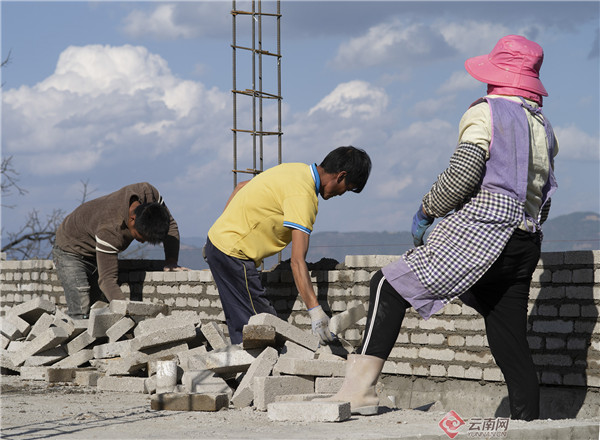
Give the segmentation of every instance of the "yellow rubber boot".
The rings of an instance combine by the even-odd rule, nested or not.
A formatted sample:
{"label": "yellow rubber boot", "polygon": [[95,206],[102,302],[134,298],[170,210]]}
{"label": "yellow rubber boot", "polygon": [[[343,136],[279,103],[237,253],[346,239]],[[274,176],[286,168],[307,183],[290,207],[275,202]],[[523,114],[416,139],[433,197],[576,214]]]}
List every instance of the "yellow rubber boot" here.
{"label": "yellow rubber boot", "polygon": [[319,400],[330,401],[337,401],[350,402],[352,414],[369,415],[373,415],[378,413],[378,409],[379,399],[375,390],[375,386],[385,361],[375,356],[350,354],[347,359],[345,379],[340,390],[332,397]]}

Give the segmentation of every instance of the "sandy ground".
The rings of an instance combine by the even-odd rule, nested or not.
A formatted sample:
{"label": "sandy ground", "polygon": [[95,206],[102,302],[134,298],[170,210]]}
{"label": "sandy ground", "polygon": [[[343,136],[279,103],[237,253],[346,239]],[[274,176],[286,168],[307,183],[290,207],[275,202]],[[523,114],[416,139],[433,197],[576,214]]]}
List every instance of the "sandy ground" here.
{"label": "sandy ground", "polygon": [[[368,417],[353,416],[349,421],[336,423],[298,423],[269,421],[268,413],[256,411],[251,408],[222,410],[218,412],[190,412],[156,411],[150,409],[150,396],[142,394],[97,391],[93,388],[64,385],[52,385],[37,381],[23,381],[17,376],[1,376],[1,438],[9,440],[50,439],[240,439],[341,439],[346,440],[395,439],[451,439],[438,425],[447,413],[434,411],[423,411],[382,408],[379,415]],[[509,421],[508,430],[502,433],[498,431],[478,438],[547,439],[599,440],[600,418],[586,420],[543,420],[531,422]],[[468,431],[468,422],[457,431],[456,440],[471,438],[474,431]]]}

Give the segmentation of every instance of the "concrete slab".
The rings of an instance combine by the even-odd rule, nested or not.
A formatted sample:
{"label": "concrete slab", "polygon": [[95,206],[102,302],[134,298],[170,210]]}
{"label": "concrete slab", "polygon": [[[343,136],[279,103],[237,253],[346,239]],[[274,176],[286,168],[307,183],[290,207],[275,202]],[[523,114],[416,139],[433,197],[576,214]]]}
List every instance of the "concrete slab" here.
{"label": "concrete slab", "polygon": [[236,346],[230,346],[226,349],[210,351],[204,355],[200,357],[200,361],[204,364],[205,368],[220,374],[228,374],[242,372],[246,371],[258,356],[261,352],[252,350],[250,351],[243,350]]}
{"label": "concrete slab", "polygon": [[20,369],[20,375],[23,380],[29,380],[46,381],[46,372],[48,367],[42,366],[22,366]]}
{"label": "concrete slab", "polygon": [[315,358],[315,351],[310,350],[295,343],[291,341],[286,341],[283,346],[280,352],[280,356],[285,356],[293,358],[310,360]]}
{"label": "concrete slab", "polygon": [[269,376],[278,359],[278,354],[277,350],[271,347],[267,347],[262,352],[252,363],[244,376],[232,398],[232,402],[235,407],[238,408],[250,406],[254,398],[254,382],[255,378]]}
{"label": "concrete slab", "polygon": [[149,394],[148,378],[140,377],[129,377],[107,376],[97,378],[97,389],[100,391],[112,391],[125,392],[142,393]]}
{"label": "concrete slab", "polygon": [[319,338],[315,335],[309,332],[300,329],[273,315],[266,313],[254,315],[248,320],[248,325],[269,325],[275,327],[278,337],[294,342],[315,352],[319,346]]}
{"label": "concrete slab", "polygon": [[102,376],[98,371],[92,370],[77,370],[75,373],[75,377],[74,382],[76,385],[83,386],[96,387],[98,378]]}
{"label": "concrete slab", "polygon": [[319,402],[309,401],[307,402],[275,402],[268,405],[268,416],[270,420],[275,421],[310,422],[339,422],[347,420],[351,417],[350,402]]}
{"label": "concrete slab", "polygon": [[10,340],[10,341],[14,341],[18,339],[23,337],[23,336],[15,324],[3,318],[0,321],[0,333]]}
{"label": "concrete slab", "polygon": [[23,336],[27,336],[31,329],[31,324],[14,313],[8,312],[3,319],[13,324],[21,334]]}
{"label": "concrete slab", "polygon": [[306,394],[314,392],[314,384],[313,380],[306,378],[294,376],[269,376],[255,378],[254,383],[254,406],[257,410],[266,411],[269,403],[275,402],[277,396],[289,394]]}
{"label": "concrete slab", "polygon": [[110,342],[116,342],[124,336],[132,329],[136,326],[135,321],[129,317],[125,316],[118,321],[109,328],[106,332],[106,336],[108,336]]}
{"label": "concrete slab", "polygon": [[184,391],[190,393],[214,393],[221,394],[225,393],[231,395],[232,393],[231,389],[224,379],[219,377],[209,370],[191,370],[183,372],[181,381]]}
{"label": "concrete slab", "polygon": [[138,323],[134,330],[134,335],[136,338],[146,334],[155,332],[163,329],[167,329],[184,325],[190,324],[195,326],[201,323],[201,319],[197,312],[193,311],[184,311],[184,312],[173,315],[144,319]]}
{"label": "concrete slab", "polygon": [[91,309],[90,312],[88,331],[92,336],[97,337],[106,336],[106,331],[113,325],[121,319],[124,315],[119,313],[115,313],[106,307],[101,307],[103,308]]}
{"label": "concrete slab", "polygon": [[32,340],[40,334],[49,328],[55,318],[49,314],[44,312],[33,325],[28,335],[27,336],[26,341]]}
{"label": "concrete slab", "polygon": [[32,341],[27,342],[23,349],[14,355],[12,359],[16,367],[23,364],[27,358],[50,348],[53,348],[68,338],[68,333],[63,328],[57,327],[51,327]]}
{"label": "concrete slab", "polygon": [[76,368],[88,362],[94,358],[94,353],[92,349],[86,349],[78,351],[78,352],[68,356],[52,365],[53,367],[58,368]]}
{"label": "concrete slab", "polygon": [[56,309],[56,305],[52,302],[38,297],[33,299],[12,307],[10,313],[17,315],[32,325],[38,320],[43,313],[53,314]]}
{"label": "concrete slab", "polygon": [[85,331],[70,341],[66,344],[67,354],[71,355],[87,347],[96,341],[97,341],[97,338],[91,335],[88,331]]}
{"label": "concrete slab", "polygon": [[112,300],[109,305],[110,310],[114,313],[125,315],[143,317],[154,317],[161,313],[166,314],[168,313],[168,306],[165,304],[159,303],[161,304],[140,301],[118,300]]}
{"label": "concrete slab", "polygon": [[178,353],[177,356],[179,360],[179,365],[184,371],[201,370],[207,369],[206,368],[205,364],[201,361],[200,357],[204,355],[208,352],[206,346],[202,345],[203,346],[196,347],[187,351]]}
{"label": "concrete slab", "polygon": [[24,366],[38,366],[51,365],[67,357],[67,353],[63,346],[58,346],[44,351],[31,356],[25,359]]}
{"label": "concrete slab", "polygon": [[156,410],[187,411],[218,411],[229,406],[229,398],[227,394],[195,394],[173,393],[166,393],[164,394],[158,394],[152,397],[151,402],[151,409]]}
{"label": "concrete slab", "polygon": [[117,376],[130,374],[145,368],[148,362],[149,358],[147,354],[139,352],[132,352],[121,357],[108,360],[106,366],[105,374],[108,376]]}
{"label": "concrete slab", "polygon": [[136,336],[132,341],[131,350],[140,350],[175,342],[182,342],[194,339],[197,335],[195,324],[187,324],[168,328],[164,328],[153,332],[144,334],[140,336]]}
{"label": "concrete slab", "polygon": [[74,382],[75,378],[75,374],[76,368],[64,368],[48,367],[46,374],[46,380],[48,383],[69,382]]}
{"label": "concrete slab", "polygon": [[132,340],[124,340],[120,341],[97,345],[92,348],[95,359],[103,359],[116,357],[125,355],[131,352]]}

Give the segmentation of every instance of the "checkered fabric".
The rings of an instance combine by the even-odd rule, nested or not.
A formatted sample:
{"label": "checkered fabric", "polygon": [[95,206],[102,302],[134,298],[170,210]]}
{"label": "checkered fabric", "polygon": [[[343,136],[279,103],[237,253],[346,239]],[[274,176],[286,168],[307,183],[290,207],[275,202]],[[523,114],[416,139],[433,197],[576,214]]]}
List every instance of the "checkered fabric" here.
{"label": "checkered fabric", "polygon": [[451,158],[448,168],[442,173],[441,173],[429,192],[423,197],[422,201],[425,212],[431,216],[437,218],[445,216],[449,212],[456,209],[472,196],[479,184],[485,168],[486,154],[485,150],[478,146],[470,143],[461,143],[457,148]]}
{"label": "checkered fabric", "polygon": [[404,260],[427,290],[433,295],[439,297],[444,304],[468,290],[487,271],[504,248],[510,237],[521,221],[524,207],[522,203],[508,196],[482,190],[466,204],[463,208],[443,219],[434,229],[428,238],[426,244],[411,250],[403,255]]}

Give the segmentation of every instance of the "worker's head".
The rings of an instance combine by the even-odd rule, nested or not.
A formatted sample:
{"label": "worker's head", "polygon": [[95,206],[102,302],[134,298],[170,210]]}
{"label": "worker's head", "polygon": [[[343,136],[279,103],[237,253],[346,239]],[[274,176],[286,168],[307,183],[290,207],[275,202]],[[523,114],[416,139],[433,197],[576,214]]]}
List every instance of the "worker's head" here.
{"label": "worker's head", "polygon": [[469,74],[476,79],[488,84],[488,93],[503,88],[511,93],[496,93],[499,94],[512,94],[529,98],[539,97],[540,102],[542,96],[549,96],[539,77],[539,73],[544,57],[542,46],[519,35],[508,35],[500,39],[489,54],[478,56],[468,59],[465,63],[465,67]]}
{"label": "worker's head", "polygon": [[333,190],[333,194],[324,194],[322,190],[321,196],[326,199],[332,196],[343,194],[346,191],[350,191],[360,193],[366,184],[371,170],[371,161],[368,155],[364,150],[356,148],[352,146],[343,146],[337,148],[329,153],[319,165],[327,174],[332,175],[331,184],[336,186]]}
{"label": "worker's head", "polygon": [[164,241],[168,233],[170,222],[170,216],[166,207],[162,204],[154,202],[141,204],[134,209],[132,219],[133,221],[129,228],[133,236],[133,238],[140,242],[148,242],[152,244],[157,244]]}

